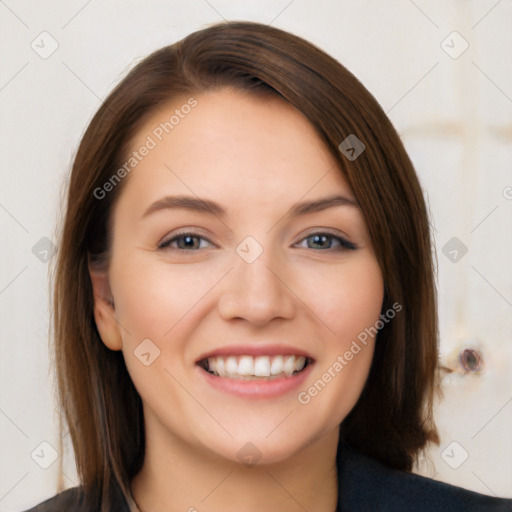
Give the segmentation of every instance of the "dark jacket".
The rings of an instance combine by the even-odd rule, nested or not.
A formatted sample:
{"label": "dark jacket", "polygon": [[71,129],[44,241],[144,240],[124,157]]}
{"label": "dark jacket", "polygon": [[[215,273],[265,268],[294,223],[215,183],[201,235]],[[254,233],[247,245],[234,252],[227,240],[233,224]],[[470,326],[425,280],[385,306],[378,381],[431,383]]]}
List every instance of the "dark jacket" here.
{"label": "dark jacket", "polygon": [[[388,468],[372,458],[367,457],[354,450],[344,443],[339,470],[338,512],[500,512],[512,512],[512,499],[507,499],[488,496],[467,490],[418,475]],[[78,486],[65,491],[25,512],[73,512],[77,510],[83,494]],[[127,505],[117,486],[112,491],[113,501],[116,505],[112,512],[130,512]],[[86,512],[99,512],[98,508]]]}

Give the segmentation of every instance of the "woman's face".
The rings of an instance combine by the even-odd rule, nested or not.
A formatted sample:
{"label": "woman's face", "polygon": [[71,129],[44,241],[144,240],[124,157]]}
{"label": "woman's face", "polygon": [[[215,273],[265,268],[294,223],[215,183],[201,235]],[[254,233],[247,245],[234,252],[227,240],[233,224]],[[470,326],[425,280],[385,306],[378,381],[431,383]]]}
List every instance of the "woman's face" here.
{"label": "woman's face", "polygon": [[368,375],[374,349],[374,338],[362,335],[379,320],[383,296],[383,280],[362,215],[332,156],[304,116],[278,97],[263,99],[226,88],[195,96],[198,105],[186,110],[167,133],[161,127],[188,98],[178,100],[155,114],[139,132],[131,147],[140,160],[130,173],[113,212],[113,236],[108,274],[92,273],[96,301],[95,316],[104,343],[114,350],[122,350],[128,371],[143,400],[147,437],[162,443],[185,443],[190,448],[236,461],[279,462],[294,455],[313,443],[337,441],[339,424],[355,405]]}

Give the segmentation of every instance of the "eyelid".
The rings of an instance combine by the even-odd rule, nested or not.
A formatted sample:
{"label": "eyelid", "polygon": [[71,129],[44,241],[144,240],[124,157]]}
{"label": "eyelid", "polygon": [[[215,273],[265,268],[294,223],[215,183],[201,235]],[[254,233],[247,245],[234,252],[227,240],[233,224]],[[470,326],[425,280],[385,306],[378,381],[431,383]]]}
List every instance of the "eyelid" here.
{"label": "eyelid", "polygon": [[[301,242],[313,235],[326,235],[339,240],[341,248],[354,250],[359,248],[358,245],[351,241],[350,241],[348,236],[337,231],[333,231],[328,228],[314,228],[311,232],[307,232],[306,234],[302,235],[299,241],[293,245],[297,245]],[[327,249],[325,250],[319,250],[319,252],[328,252],[336,249]]]}
{"label": "eyelid", "polygon": [[[211,245],[216,246],[212,241],[203,235],[198,232],[194,231],[190,229],[185,229],[182,231],[173,232],[171,237],[165,236],[158,242],[157,247],[159,249],[164,249],[168,247],[170,243],[174,241],[177,237],[187,236],[196,237],[202,239],[206,241]],[[175,250],[181,250],[180,248]]]}
{"label": "eyelid", "polygon": [[305,234],[301,235],[301,240],[309,236],[317,234],[322,234],[340,238],[348,242],[350,237],[346,234],[341,231],[330,228],[315,227],[311,230],[307,230]]}

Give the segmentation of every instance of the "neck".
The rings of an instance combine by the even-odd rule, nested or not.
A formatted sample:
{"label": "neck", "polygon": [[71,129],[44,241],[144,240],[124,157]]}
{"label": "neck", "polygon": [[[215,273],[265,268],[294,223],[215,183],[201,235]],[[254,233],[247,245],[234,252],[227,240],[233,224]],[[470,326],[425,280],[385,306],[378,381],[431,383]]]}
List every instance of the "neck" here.
{"label": "neck", "polygon": [[146,431],[146,447],[143,468],[132,481],[132,494],[141,512],[201,512],[205,510],[212,512],[224,512],[229,502],[229,508],[241,512],[252,512],[264,510],[270,512],[315,510],[315,512],[333,512],[337,508],[338,484],[336,464],[336,452],[338,440],[338,429],[326,434],[284,461],[272,464],[249,466],[226,459],[215,454],[186,444],[175,438],[170,438],[167,430],[153,428],[151,433]]}

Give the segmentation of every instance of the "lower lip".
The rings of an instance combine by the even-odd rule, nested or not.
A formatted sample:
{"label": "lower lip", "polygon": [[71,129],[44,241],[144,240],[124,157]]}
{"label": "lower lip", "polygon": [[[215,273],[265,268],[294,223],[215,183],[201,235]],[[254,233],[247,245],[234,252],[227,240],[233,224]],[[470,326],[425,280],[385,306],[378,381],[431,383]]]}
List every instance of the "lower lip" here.
{"label": "lower lip", "polygon": [[196,369],[204,380],[212,387],[221,391],[248,399],[270,398],[282,396],[301,386],[310,373],[314,363],[310,363],[306,368],[299,373],[289,377],[277,378],[270,380],[261,379],[257,380],[248,380],[234,379],[216,376],[208,372],[199,366],[196,366]]}

